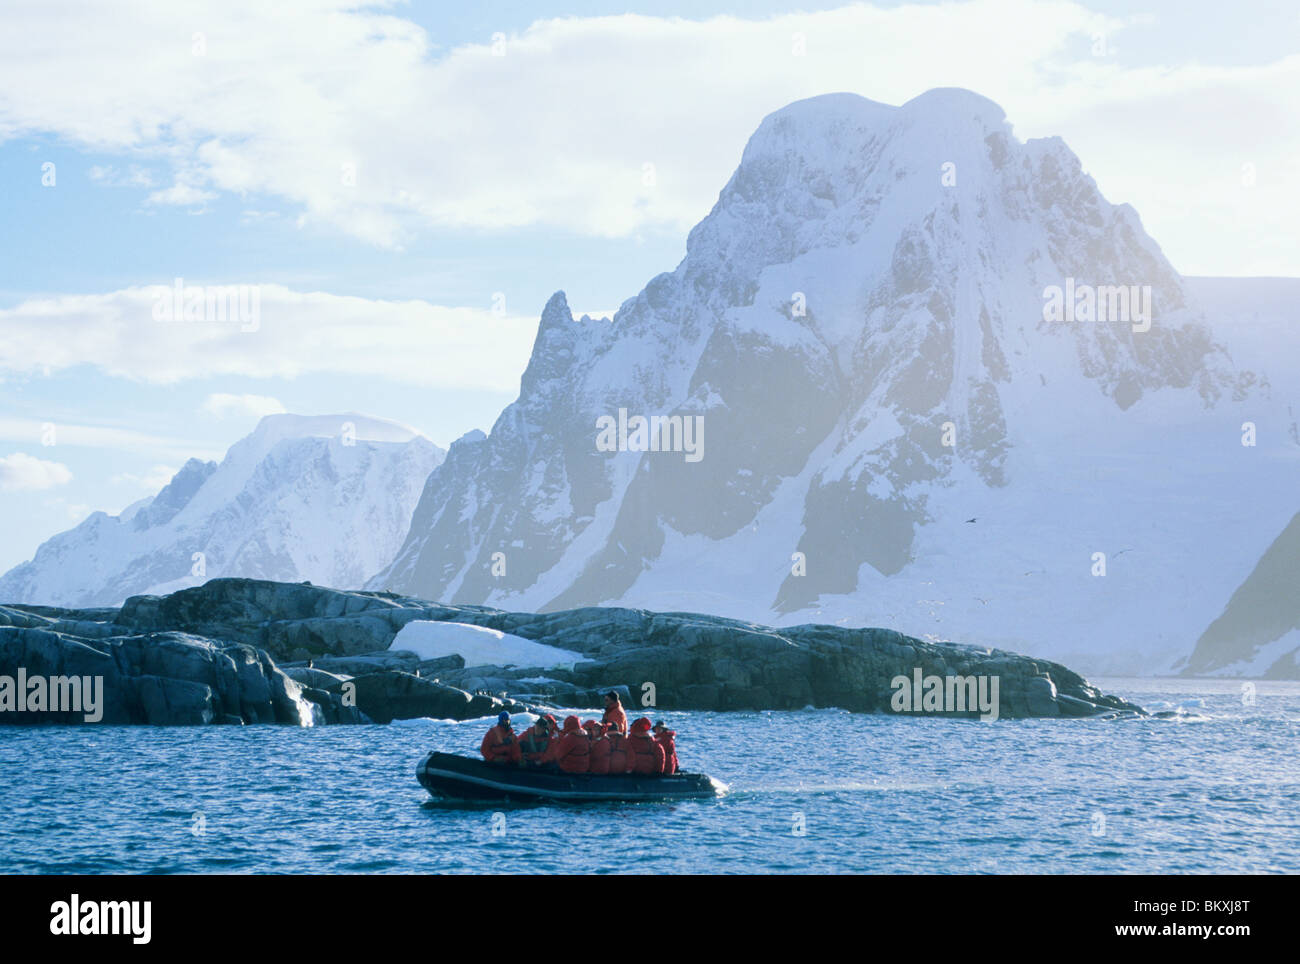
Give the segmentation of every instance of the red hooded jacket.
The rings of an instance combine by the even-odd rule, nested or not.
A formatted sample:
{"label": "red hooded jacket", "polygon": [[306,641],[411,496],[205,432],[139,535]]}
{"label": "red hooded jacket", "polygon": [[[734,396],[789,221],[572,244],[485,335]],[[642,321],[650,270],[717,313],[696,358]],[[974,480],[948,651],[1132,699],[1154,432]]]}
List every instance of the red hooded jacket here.
{"label": "red hooded jacket", "polygon": [[656,734],[654,738],[663,747],[665,758],[663,773],[667,775],[678,772],[678,762],[675,750],[675,731],[666,728],[662,733]]}
{"label": "red hooded jacket", "polygon": [[515,733],[508,725],[497,724],[491,727],[481,742],[480,751],[485,760],[494,763],[518,763],[521,759],[521,752],[519,743]]}
{"label": "red hooded jacket", "polygon": [[654,775],[662,774],[664,767],[664,748],[650,735],[651,725],[649,720],[643,717],[635,721],[632,725],[630,734],[627,740],[628,772],[637,774]]}
{"label": "red hooded jacket", "polygon": [[614,706],[606,708],[602,718],[602,722],[608,725],[613,723],[617,728],[618,732],[626,735],[628,730],[627,717],[623,707],[620,702],[616,701]]}
{"label": "red hooded jacket", "polygon": [[622,774],[628,771],[628,760],[627,737],[614,728],[610,727],[603,742],[609,745],[608,773],[613,774]]}
{"label": "red hooded jacket", "polygon": [[519,741],[524,760],[531,764],[535,764],[540,762],[553,742],[548,733],[539,735],[533,727],[529,727],[519,737]]}
{"label": "red hooded jacket", "polygon": [[604,734],[605,726],[594,721],[588,721],[585,725],[589,735],[589,765],[588,772],[595,774],[609,774],[610,768],[611,742]]}
{"label": "red hooded jacket", "polygon": [[548,750],[551,761],[556,763],[564,773],[587,773],[589,764],[589,739],[582,729],[576,716],[570,716],[565,719],[562,735],[559,740],[552,743],[553,752]]}

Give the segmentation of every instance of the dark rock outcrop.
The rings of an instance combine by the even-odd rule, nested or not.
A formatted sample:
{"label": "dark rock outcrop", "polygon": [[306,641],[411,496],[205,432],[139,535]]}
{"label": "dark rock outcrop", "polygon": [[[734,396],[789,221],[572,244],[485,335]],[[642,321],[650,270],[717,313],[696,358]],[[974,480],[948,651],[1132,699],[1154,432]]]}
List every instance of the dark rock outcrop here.
{"label": "dark rock outcrop", "polygon": [[312,706],[302,699],[300,686],[281,672],[264,652],[237,642],[218,642],[181,633],[169,632],[87,639],[44,628],[0,626],[0,676],[51,679],[67,680],[60,685],[78,687],[76,710],[70,702],[46,698],[22,711],[12,707],[0,713],[0,723],[58,723],[101,722],[107,724],[307,723],[312,721]]}
{"label": "dark rock outcrop", "polygon": [[376,723],[388,723],[395,719],[434,718],[463,720],[495,715],[504,709],[513,713],[529,711],[533,707],[485,694],[473,694],[433,679],[428,679],[397,670],[382,670],[330,685],[329,692],[341,695],[351,683],[357,707]]}
{"label": "dark rock outcrop", "polygon": [[[321,722],[344,722],[361,714],[376,722],[423,716],[465,719],[541,706],[596,706],[601,692],[617,686],[628,694],[628,708],[703,710],[795,709],[833,706],[861,712],[897,712],[898,678],[997,678],[999,718],[1083,716],[1109,712],[1142,713],[1141,708],[1100,692],[1063,665],[1006,652],[917,639],[890,630],[811,625],[777,628],[704,615],[596,607],[545,613],[513,613],[475,606],[444,606],[411,597],[244,579],[217,579],[164,597],[131,597],[120,610],[70,611],[20,606],[0,609],[0,637],[40,623],[40,632],[88,647],[99,631],[101,646],[143,647],[178,638],[205,652],[226,652],[227,646],[261,655],[267,679],[296,687]],[[387,648],[401,628],[413,620],[455,621],[487,627],[584,655],[572,668],[468,666],[457,655],[431,661]],[[154,693],[154,684],[143,684],[153,705],[215,706],[217,690],[199,668],[173,668],[164,678],[200,683],[214,690],[212,701],[181,686]],[[978,709],[943,706],[936,715],[978,717]],[[0,673],[12,671],[14,656],[0,657]],[[249,694],[261,695],[250,680]],[[271,659],[285,661],[284,672]]]}
{"label": "dark rock outcrop", "polygon": [[[387,723],[394,719],[428,717],[467,719],[508,711],[521,713],[533,707],[489,694],[471,693],[431,678],[439,671],[462,669],[465,661],[457,656],[427,661],[410,652],[384,651],[355,657],[323,658],[318,665],[276,665],[264,649],[245,642],[230,629],[194,633],[147,630],[123,620],[117,609],[78,611],[16,606],[0,608],[0,723],[79,723],[189,725],[221,723]],[[11,678],[16,689],[20,672],[23,679],[77,678],[78,709],[57,713],[48,698],[21,710],[4,706],[3,676]],[[80,680],[86,680],[84,708]],[[285,585],[290,597],[299,586]]]}

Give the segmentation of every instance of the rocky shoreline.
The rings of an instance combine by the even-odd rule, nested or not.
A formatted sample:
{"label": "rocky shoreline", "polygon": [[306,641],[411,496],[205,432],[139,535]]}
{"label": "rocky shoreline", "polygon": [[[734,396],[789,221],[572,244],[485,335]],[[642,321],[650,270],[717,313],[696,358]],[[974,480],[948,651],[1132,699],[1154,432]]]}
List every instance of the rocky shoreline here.
{"label": "rocky shoreline", "polygon": [[[122,607],[79,610],[20,604],[0,605],[0,682],[22,670],[28,675],[104,677],[102,723],[187,724],[230,723],[380,723],[418,717],[461,719],[563,706],[598,706],[601,691],[619,689],[630,707],[652,706],[657,710],[789,710],[832,706],[856,712],[899,712],[901,691],[908,690],[906,710],[936,716],[979,717],[981,710],[921,702],[922,681],[978,678],[995,681],[997,719],[1143,714],[1142,708],[1097,690],[1065,666],[1003,651],[921,640],[890,630],[817,625],[776,628],[705,615],[594,607],[545,613],[515,613],[475,606],[448,606],[390,593],[352,591],[227,577],[165,596],[131,596]],[[404,625],[417,620],[464,623],[485,627],[583,655],[571,668],[468,665],[456,654],[430,660],[388,648]],[[0,703],[0,723],[81,723],[81,714],[15,710]]]}

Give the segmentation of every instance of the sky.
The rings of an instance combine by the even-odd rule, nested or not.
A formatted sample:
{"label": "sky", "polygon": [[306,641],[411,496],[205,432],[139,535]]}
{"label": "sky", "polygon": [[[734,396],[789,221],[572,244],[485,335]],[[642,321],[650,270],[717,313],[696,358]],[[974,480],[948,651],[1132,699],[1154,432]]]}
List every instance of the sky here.
{"label": "sky", "polygon": [[[1110,201],[1131,203],[1176,268],[1187,275],[1298,276],[1300,263],[1300,8],[1288,3],[1089,3],[1013,0],[865,4],[815,3],[613,3],[348,3],[335,0],[126,0],[113,4],[6,0],[0,15],[0,572],[30,557],[39,543],[99,510],[114,513],[157,490],[190,457],[218,459],[265,414],[361,412],[410,424],[443,446],[471,429],[487,429],[516,394],[544,301],[563,289],[575,314],[607,315],[683,257],[688,230],[708,212],[761,118],[793,100],[842,89],[896,105],[936,86],[965,86],[1001,104],[1018,138],[1062,136]],[[257,323],[158,318],[158,307],[178,282],[257,296]]]}

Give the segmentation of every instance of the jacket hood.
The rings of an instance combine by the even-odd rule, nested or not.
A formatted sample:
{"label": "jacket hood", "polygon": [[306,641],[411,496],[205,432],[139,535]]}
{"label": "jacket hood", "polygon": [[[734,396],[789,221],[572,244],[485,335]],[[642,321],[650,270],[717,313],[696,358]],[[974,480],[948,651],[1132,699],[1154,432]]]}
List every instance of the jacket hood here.
{"label": "jacket hood", "polygon": [[578,717],[571,715],[565,718],[563,729],[564,733],[581,733],[581,728]]}
{"label": "jacket hood", "polygon": [[638,734],[648,733],[651,729],[651,722],[646,716],[638,719],[631,725],[630,732]]}

